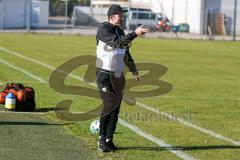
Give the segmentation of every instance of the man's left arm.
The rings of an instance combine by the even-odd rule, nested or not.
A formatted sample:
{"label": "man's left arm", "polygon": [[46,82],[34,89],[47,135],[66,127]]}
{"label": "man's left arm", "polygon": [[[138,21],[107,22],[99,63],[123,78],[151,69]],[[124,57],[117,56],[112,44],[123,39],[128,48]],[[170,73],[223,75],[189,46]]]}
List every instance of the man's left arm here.
{"label": "man's left arm", "polygon": [[126,55],[124,60],[125,62],[125,63],[134,76],[138,84],[143,82],[142,81],[142,80],[137,70],[136,66],[132,57],[129,51],[129,48],[127,47],[125,54]]}

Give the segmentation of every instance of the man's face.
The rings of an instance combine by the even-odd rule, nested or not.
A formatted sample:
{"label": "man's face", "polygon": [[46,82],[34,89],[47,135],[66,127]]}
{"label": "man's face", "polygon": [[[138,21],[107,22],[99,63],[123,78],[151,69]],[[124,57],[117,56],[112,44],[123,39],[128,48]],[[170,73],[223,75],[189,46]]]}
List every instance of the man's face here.
{"label": "man's face", "polygon": [[124,18],[123,13],[124,12],[120,12],[120,13],[110,16],[109,22],[112,24],[117,26],[121,26],[124,21],[123,16]]}

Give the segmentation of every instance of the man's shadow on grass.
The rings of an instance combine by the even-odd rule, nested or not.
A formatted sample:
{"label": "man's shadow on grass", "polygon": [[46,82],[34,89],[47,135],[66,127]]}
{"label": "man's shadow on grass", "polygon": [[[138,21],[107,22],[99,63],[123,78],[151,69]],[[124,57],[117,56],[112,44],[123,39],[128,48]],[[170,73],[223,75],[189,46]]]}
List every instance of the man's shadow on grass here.
{"label": "man's shadow on grass", "polygon": [[[32,113],[36,112],[40,112],[45,113],[45,112],[54,111],[55,108],[51,107],[46,107],[44,108],[36,108],[35,110],[31,111],[24,111],[27,112],[34,112]],[[0,105],[0,111],[6,111],[6,110],[3,105]],[[15,111],[18,112],[23,112],[21,111]]]}
{"label": "man's shadow on grass", "polygon": [[119,147],[119,150],[147,150],[156,151],[160,151],[168,149],[175,150],[187,151],[198,150],[205,150],[222,149],[240,149],[240,146],[224,145],[213,145],[209,146],[181,146],[165,147],[139,147],[141,146],[137,147],[139,146],[133,147]]}
{"label": "man's shadow on grass", "polygon": [[55,108],[51,107],[47,107],[45,108],[37,108],[32,112],[45,112],[54,111]]}
{"label": "man's shadow on grass", "polygon": [[28,122],[24,121],[20,122],[12,121],[0,121],[0,126],[5,125],[16,125],[20,126],[23,125],[23,126],[28,125],[64,125],[66,124],[56,123],[52,123],[38,122]]}

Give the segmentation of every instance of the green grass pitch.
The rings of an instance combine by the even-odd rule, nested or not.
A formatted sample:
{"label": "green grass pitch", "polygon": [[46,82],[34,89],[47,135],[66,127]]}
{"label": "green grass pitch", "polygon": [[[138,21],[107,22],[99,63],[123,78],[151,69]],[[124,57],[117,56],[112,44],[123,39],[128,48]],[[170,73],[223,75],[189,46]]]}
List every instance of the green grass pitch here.
{"label": "green grass pitch", "polygon": [[[140,38],[133,41],[131,49],[131,53],[134,58],[136,63],[155,63],[163,65],[168,69],[166,73],[158,78],[172,84],[173,88],[168,94],[159,96],[140,98],[135,98],[139,102],[148,105],[160,111],[168,113],[208,130],[216,132],[237,142],[240,141],[240,56],[239,52],[240,48],[240,42],[205,41],[193,40],[173,40]],[[184,152],[195,159],[210,160],[240,160],[240,147],[228,142],[199,131],[183,124],[178,121],[169,119],[163,116],[157,116],[152,112],[137,106],[131,106],[123,102],[121,110],[120,117],[130,123],[138,127],[143,131],[168,143],[176,150]],[[56,68],[70,59],[82,55],[95,55],[96,47],[95,36],[75,36],[36,34],[0,34],[0,46],[6,49],[42,62]],[[101,103],[100,99],[84,96],[76,96],[59,93],[50,88],[48,80],[52,70],[43,66],[14,55],[0,49],[0,57],[1,59],[43,79],[46,83],[41,83],[32,77],[27,75],[0,62],[0,83],[3,84],[8,81],[18,82],[22,82],[26,85],[34,87],[36,91],[36,100],[38,109],[47,110],[55,107],[57,103],[64,99],[72,99],[73,103],[71,108],[71,112],[84,112],[88,110],[93,109]],[[97,154],[100,159],[108,158],[111,159],[130,159],[173,160],[181,159],[167,149],[147,140],[125,127],[118,124],[117,130],[115,136],[115,142],[121,148],[118,152],[104,154],[99,152],[96,144],[97,136],[90,133],[89,126],[92,120],[72,123],[65,126],[70,130],[71,134],[76,135],[86,140],[89,145],[91,154]],[[94,87],[68,76],[65,82],[67,84],[92,88]],[[86,71],[87,66],[82,66],[72,72],[72,74],[83,77]],[[148,84],[145,86],[140,86],[132,89],[136,91],[142,91],[154,88],[155,87]],[[54,112],[50,112],[49,115],[54,118]],[[129,73],[127,77],[132,78]]]}

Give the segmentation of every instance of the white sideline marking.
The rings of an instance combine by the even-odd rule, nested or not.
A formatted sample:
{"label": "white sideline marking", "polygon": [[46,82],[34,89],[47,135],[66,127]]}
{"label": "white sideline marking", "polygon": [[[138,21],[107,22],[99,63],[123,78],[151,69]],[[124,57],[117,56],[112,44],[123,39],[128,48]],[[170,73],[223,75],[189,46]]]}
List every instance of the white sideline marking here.
{"label": "white sideline marking", "polygon": [[[144,108],[155,113],[160,114],[166,117],[167,117],[172,120],[176,120],[177,118],[177,121],[191,128],[193,128],[199,131],[210,135],[216,138],[224,141],[229,142],[235,145],[240,146],[240,142],[235,141],[232,139],[224,136],[220,134],[201,127],[189,122],[184,120],[184,119],[174,117],[171,115],[165,112],[161,112],[158,110],[152,107],[142,103],[136,101],[136,103],[139,107]],[[29,57],[24,56],[16,52],[12,51],[9,50],[2,47],[0,47],[0,49],[4,51],[15,55],[28,60],[46,67],[52,70],[56,69],[55,68],[51,66],[34,59],[33,59]],[[84,81],[83,79],[77,76],[70,74],[68,75],[79,80]],[[131,101],[131,100],[124,97],[125,100]],[[92,85],[96,86],[96,84],[92,83],[89,84]]]}
{"label": "white sideline marking", "polygon": [[119,118],[119,123],[128,128],[139,135],[152,142],[163,148],[168,150],[177,156],[185,160],[194,160],[194,158],[190,156],[189,155],[184,153],[184,152],[176,150],[169,144],[168,144],[160,139],[153,136],[147,133],[142,131],[142,130],[137,127],[133,125],[132,125],[124,120],[123,120]]}
{"label": "white sideline marking", "polygon": [[140,107],[153,112],[164,116],[172,120],[174,120],[191,128],[193,128],[197,130],[206,134],[211,135],[211,136],[224,141],[229,142],[237,146],[240,146],[240,142],[234,140],[230,138],[224,136],[220,134],[215,132],[201,127],[195,124],[189,122],[181,118],[173,116],[171,114],[164,112],[159,111],[159,110],[149,106],[145,104],[139,103],[141,102],[136,102],[137,105],[140,106]]}
{"label": "white sideline marking", "polygon": [[[51,70],[55,70],[57,68],[54,68],[54,67],[39,61],[23,55],[14,51],[12,51],[2,47],[0,47],[0,50],[7,52],[22,58],[28,60],[32,62],[43,66]],[[240,98],[217,98],[201,97],[178,97],[168,96],[164,96],[164,98],[175,98],[192,99],[199,99],[216,100],[220,100],[218,101],[226,100],[235,101],[233,100],[240,101]],[[84,81],[84,79],[78,76],[74,75],[70,73],[69,76],[76,79],[83,81],[88,84],[92,85],[95,83],[91,83]]]}
{"label": "white sideline marking", "polygon": [[[166,117],[167,117],[172,120],[176,120],[177,118],[177,122],[178,122],[187,126],[191,128],[193,128],[199,131],[212,136],[213,137],[224,141],[229,142],[235,145],[240,146],[240,142],[238,142],[230,138],[224,136],[220,134],[210,130],[206,129],[194,124],[187,121],[183,119],[174,117],[171,115],[165,112],[162,112],[158,110],[153,107],[147,105],[136,101],[136,105],[142,108],[144,108],[155,113],[160,114]],[[0,47],[0,50],[2,50],[4,51],[15,55],[28,60],[46,67],[52,70],[54,70],[54,67],[50,66],[39,61],[22,55],[16,52],[12,51],[9,50],[2,47]],[[84,81],[83,79],[79,77],[74,75],[75,78],[79,80]],[[123,98],[129,101],[131,101],[131,100],[125,97]]]}
{"label": "white sideline marking", "polygon": [[5,79],[1,80],[0,78],[0,85],[4,85],[8,82],[16,82],[25,83],[38,84],[47,84],[47,82],[31,81],[25,81],[14,79],[16,80],[12,79],[6,80]]}
{"label": "white sideline marking", "polygon": [[206,100],[221,101],[240,101],[240,98],[234,97],[236,98],[227,98],[213,97],[208,98],[210,97],[192,97],[194,96],[190,97],[176,96],[165,96],[161,98],[170,98],[185,99],[195,99]]}
{"label": "white sideline marking", "polygon": [[42,83],[48,83],[45,81],[41,78],[34,75],[29,72],[14,65],[9,63],[9,62],[6,61],[2,59],[0,59],[0,62],[10,67],[11,68],[12,68],[25,74],[31,77],[32,78],[37,80]]}
{"label": "white sideline marking", "polygon": [[3,50],[4,51],[12,54],[22,58],[33,62],[37,64],[39,64],[48,68],[52,70],[55,70],[55,68],[49,65],[48,65],[36,60],[26,56],[24,56],[16,52],[6,49],[2,47],[0,47],[0,50]]}
{"label": "white sideline marking", "polygon": [[[0,50],[4,51],[17,56],[32,62],[36,64],[38,64],[47,68],[51,70],[56,70],[56,68],[54,68],[54,67],[39,61],[23,55],[14,51],[9,50],[2,47],[0,47]],[[74,75],[70,73],[69,76],[78,80],[83,81],[84,81],[84,79],[75,75]],[[88,83],[90,84],[95,84],[93,83]],[[89,82],[85,82],[87,83]]]}
{"label": "white sideline marking", "polygon": [[[137,134],[154,143],[168,150],[172,153],[176,155],[176,156],[185,160],[196,160],[190,156],[186,154],[181,151],[174,150],[170,144],[168,144],[160,139],[153,136],[144,132],[137,127],[119,118],[119,123],[124,126],[128,128]],[[42,78],[38,77],[39,80]],[[1,46],[0,49],[2,48]],[[36,77],[38,76],[33,76]],[[25,72],[27,73],[29,72]],[[28,75],[30,74],[26,74]],[[4,112],[3,110],[2,112]]]}

